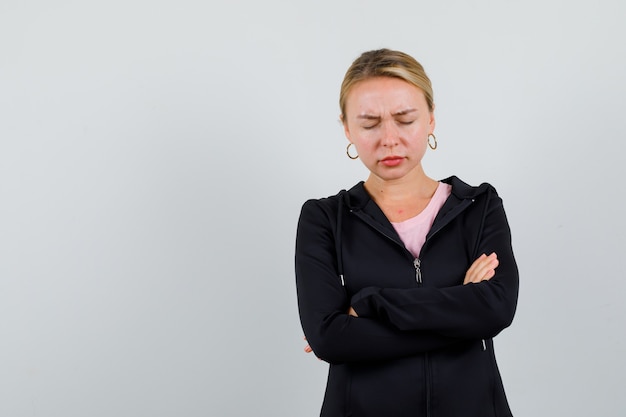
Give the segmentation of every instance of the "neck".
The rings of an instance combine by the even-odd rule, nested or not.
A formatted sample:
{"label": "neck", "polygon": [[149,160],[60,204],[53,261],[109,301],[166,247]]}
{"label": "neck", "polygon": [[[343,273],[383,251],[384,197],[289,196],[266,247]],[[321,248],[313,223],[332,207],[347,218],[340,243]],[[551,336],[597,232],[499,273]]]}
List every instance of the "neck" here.
{"label": "neck", "polygon": [[402,178],[390,180],[383,179],[371,173],[365,183],[365,187],[368,192],[376,203],[397,204],[401,204],[420,199],[430,199],[437,187],[438,182],[427,176],[420,165]]}

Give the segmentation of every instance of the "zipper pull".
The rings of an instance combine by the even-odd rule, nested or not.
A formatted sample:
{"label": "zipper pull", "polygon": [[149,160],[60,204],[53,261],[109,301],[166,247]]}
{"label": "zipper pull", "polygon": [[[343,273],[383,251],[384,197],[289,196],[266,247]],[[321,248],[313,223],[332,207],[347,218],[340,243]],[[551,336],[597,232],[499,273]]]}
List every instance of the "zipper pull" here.
{"label": "zipper pull", "polygon": [[487,349],[486,343],[484,338],[483,340],[482,338],[483,351],[486,351]]}
{"label": "zipper pull", "polygon": [[421,262],[419,258],[415,258],[413,262],[416,272],[416,281],[420,284],[422,284],[422,279],[420,266]]}
{"label": "zipper pull", "polygon": [[343,274],[340,274],[341,285],[344,287],[345,287],[345,283]]}

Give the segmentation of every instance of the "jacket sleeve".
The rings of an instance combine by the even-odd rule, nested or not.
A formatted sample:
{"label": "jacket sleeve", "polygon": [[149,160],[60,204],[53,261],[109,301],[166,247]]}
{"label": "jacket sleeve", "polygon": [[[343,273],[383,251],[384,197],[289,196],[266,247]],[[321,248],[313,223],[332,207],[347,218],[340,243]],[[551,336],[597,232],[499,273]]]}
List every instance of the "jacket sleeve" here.
{"label": "jacket sleeve", "polygon": [[295,265],[298,302],[301,323],[307,340],[317,357],[330,363],[337,363],[387,359],[403,357],[447,346],[459,341],[458,339],[441,335],[429,330],[402,331],[376,319],[356,318],[348,315],[349,299],[339,277],[333,231],[333,216],[323,209],[317,200],[310,200],[303,206],[298,224],[296,243]]}
{"label": "jacket sleeve", "polygon": [[501,200],[493,189],[486,203],[483,219],[483,225],[477,249],[477,256],[484,253],[496,252],[499,262],[495,276],[490,280],[475,284],[461,285],[444,288],[423,287],[411,289],[400,289],[368,287],[363,289],[352,297],[351,304],[359,316],[378,319],[400,330],[423,330],[432,331],[445,336],[463,338],[491,338],[510,325],[516,310],[518,291],[518,270],[513,254],[509,227]]}

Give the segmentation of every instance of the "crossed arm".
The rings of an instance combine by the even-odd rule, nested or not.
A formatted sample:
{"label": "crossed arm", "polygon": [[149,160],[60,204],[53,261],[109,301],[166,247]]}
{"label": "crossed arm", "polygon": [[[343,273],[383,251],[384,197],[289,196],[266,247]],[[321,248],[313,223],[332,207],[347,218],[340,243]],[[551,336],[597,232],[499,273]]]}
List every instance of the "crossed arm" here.
{"label": "crossed arm", "polygon": [[[483,254],[475,260],[465,274],[463,285],[474,284],[484,281],[488,281],[495,276],[495,271],[499,263],[496,252],[489,255]],[[347,311],[347,315],[357,318],[358,314],[352,306],[350,306]],[[313,350],[309,344],[305,345],[304,350],[307,354],[313,352]]]}
{"label": "crossed arm", "polygon": [[367,287],[348,298],[338,278],[333,234],[329,225],[333,225],[333,214],[330,209],[315,202],[305,203],[301,214],[296,245],[296,276],[301,323],[310,346],[305,347],[305,351],[314,351],[317,356],[330,363],[388,359],[412,355],[446,347],[464,340],[491,338],[510,324],[514,314],[517,300],[518,274],[510,243],[510,233],[500,198],[493,194],[488,204],[478,253],[483,253],[470,266],[465,273],[463,285],[441,288],[385,288]]}

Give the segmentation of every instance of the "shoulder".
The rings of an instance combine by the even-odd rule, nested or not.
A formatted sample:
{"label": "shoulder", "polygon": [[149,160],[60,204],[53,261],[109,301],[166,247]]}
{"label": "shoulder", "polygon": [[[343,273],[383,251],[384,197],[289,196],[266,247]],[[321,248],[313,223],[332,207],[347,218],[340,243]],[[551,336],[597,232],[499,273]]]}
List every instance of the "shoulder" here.
{"label": "shoulder", "polygon": [[473,209],[468,212],[485,217],[489,213],[495,211],[503,211],[503,202],[495,187],[488,182],[484,182],[477,186],[471,185],[467,183],[455,176],[452,176],[441,181],[452,186],[451,200],[457,204],[463,204],[463,201],[472,205]]}
{"label": "shoulder", "polygon": [[304,202],[301,209],[300,218],[300,223],[305,222],[320,224],[323,223],[334,223],[336,220],[340,209],[345,203],[347,192],[346,190],[341,190],[336,194],[321,198],[313,198]]}
{"label": "shoulder", "polygon": [[298,222],[297,229],[296,246],[299,247],[309,244],[315,247],[323,247],[333,240],[342,217],[342,208],[345,204],[347,191],[343,190],[334,195],[322,198],[310,199],[304,202],[302,206]]}
{"label": "shoulder", "polygon": [[325,197],[319,198],[312,198],[305,201],[302,206],[302,210],[320,210],[325,211],[331,209],[336,209],[342,196],[346,191],[341,189],[337,194]]}
{"label": "shoulder", "polygon": [[452,194],[453,194],[460,199],[475,199],[484,196],[497,196],[497,192],[494,186],[487,182],[484,182],[477,186],[471,185],[462,180],[456,176],[451,176],[440,181],[449,184],[452,188]]}
{"label": "shoulder", "polygon": [[333,195],[321,198],[307,200],[302,207],[302,211],[318,211],[336,213],[340,207],[345,205],[350,208],[354,208],[355,205],[364,204],[369,198],[361,181],[348,190],[344,189]]}

